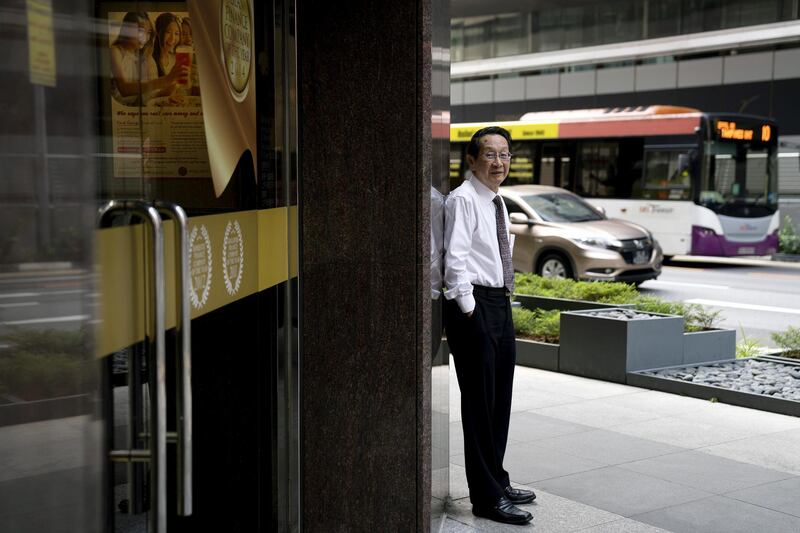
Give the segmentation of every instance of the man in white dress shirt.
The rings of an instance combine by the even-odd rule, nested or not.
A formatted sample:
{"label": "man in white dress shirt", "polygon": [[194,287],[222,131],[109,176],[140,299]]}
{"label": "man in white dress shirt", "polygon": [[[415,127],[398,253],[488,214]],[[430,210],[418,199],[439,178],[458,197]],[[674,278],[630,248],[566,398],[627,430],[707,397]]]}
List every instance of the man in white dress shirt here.
{"label": "man in white dress shirt", "polygon": [[454,359],[460,391],[467,481],[474,514],[504,523],[527,524],[533,516],[515,505],[530,503],[536,498],[533,491],[512,488],[503,461],[507,442],[515,361],[515,341],[510,302],[513,284],[508,213],[497,190],[509,173],[511,136],[508,131],[499,127],[489,127],[475,132],[467,148],[467,162],[470,169],[463,183],[449,194],[445,206],[445,325],[449,347]]}

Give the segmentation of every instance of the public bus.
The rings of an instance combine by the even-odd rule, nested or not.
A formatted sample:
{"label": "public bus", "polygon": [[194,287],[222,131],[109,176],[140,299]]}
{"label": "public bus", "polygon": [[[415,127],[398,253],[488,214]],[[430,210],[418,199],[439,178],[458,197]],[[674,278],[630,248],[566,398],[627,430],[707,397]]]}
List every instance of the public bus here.
{"label": "public bus", "polygon": [[[649,229],[661,245],[665,256],[682,255],[725,256],[766,255],[777,251],[779,225],[777,159],[777,123],[766,118],[742,114],[710,113],[686,107],[657,105],[645,107],[596,109],[527,113],[519,121],[490,123],[507,128],[512,136],[512,160],[509,176],[504,185],[529,184],[555,185],[577,193],[605,211],[609,217],[629,220]],[[450,187],[459,185],[467,168],[465,157],[467,143],[475,131],[490,124],[451,124]]]}

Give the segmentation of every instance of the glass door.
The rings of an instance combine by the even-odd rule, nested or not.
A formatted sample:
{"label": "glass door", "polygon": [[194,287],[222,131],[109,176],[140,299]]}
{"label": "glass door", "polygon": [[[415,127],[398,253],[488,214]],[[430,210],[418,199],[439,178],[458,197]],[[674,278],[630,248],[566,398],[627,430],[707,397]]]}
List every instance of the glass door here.
{"label": "glass door", "polygon": [[111,461],[105,487],[110,531],[268,530],[285,509],[275,502],[287,491],[278,485],[287,466],[281,455],[287,433],[285,389],[291,386],[291,354],[297,338],[289,244],[294,220],[291,136],[285,126],[293,120],[285,100],[285,47],[274,7],[244,0],[176,2],[97,2],[100,153],[105,154],[99,177],[103,208],[99,222],[102,321],[99,355],[104,359],[105,444]]}
{"label": "glass door", "polygon": [[15,51],[16,61],[0,63],[4,120],[0,122],[0,474],[0,531],[262,531],[296,526],[299,514],[296,498],[297,462],[297,237],[295,123],[292,5],[236,0],[167,2],[44,0],[2,0],[0,29]]}

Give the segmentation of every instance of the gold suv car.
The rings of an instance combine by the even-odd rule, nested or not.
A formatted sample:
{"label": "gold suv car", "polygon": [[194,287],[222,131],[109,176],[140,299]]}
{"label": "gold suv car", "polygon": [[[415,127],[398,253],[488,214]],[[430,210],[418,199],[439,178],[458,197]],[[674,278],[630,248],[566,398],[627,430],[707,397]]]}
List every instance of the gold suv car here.
{"label": "gold suv car", "polygon": [[657,278],[661,272],[663,257],[661,249],[648,230],[631,222],[607,218],[604,213],[573,193],[557,187],[534,185],[499,187],[508,210],[511,223],[510,232],[515,235],[513,252],[514,269],[523,272],[533,272],[545,277],[570,278],[588,280],[621,281],[639,284],[644,281]]}

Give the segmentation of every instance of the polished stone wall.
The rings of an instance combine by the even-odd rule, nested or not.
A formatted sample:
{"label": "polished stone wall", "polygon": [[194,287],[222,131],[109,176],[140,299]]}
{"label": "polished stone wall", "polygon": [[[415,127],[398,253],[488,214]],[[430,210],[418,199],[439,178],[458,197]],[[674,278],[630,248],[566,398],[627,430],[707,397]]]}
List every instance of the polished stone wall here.
{"label": "polished stone wall", "polygon": [[320,1],[299,3],[297,20],[298,62],[301,269],[300,510],[303,531],[425,531],[430,528],[431,468],[431,294],[430,290],[431,102],[431,25],[429,0],[403,0],[387,3],[359,0],[344,4]]}

